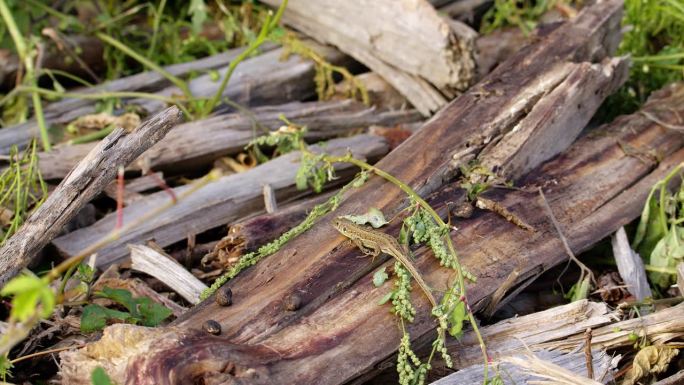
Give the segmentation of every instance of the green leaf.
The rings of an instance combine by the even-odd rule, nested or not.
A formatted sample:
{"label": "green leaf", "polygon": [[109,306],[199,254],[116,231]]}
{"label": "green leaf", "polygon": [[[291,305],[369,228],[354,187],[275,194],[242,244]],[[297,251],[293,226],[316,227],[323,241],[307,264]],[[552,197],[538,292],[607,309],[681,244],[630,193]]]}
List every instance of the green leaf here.
{"label": "green leaf", "polygon": [[81,331],[87,333],[103,329],[106,325],[108,319],[116,319],[124,321],[127,321],[132,319],[129,313],[110,309],[95,304],[91,304],[84,307],[81,317],[81,322],[80,327]]}
{"label": "green leaf", "polygon": [[374,228],[378,228],[388,223],[383,214],[379,209],[375,208],[370,208],[366,214],[360,215],[346,215],[342,217],[360,225],[369,224]]}
{"label": "green leaf", "polygon": [[40,289],[39,294],[42,306],[41,310],[41,317],[45,318],[49,317],[52,313],[55,307],[56,303],[56,298],[54,293],[50,287],[46,285],[46,286]]}
{"label": "green leaf", "polygon": [[158,325],[172,314],[171,310],[153,301],[147,297],[137,298],[139,314],[141,315],[141,325],[153,327]]}
{"label": "green leaf", "polygon": [[207,9],[205,4],[203,0],[191,0],[189,7],[188,12],[191,16],[192,27],[193,33],[198,34],[201,32],[204,22],[207,18]]}
{"label": "green leaf", "polygon": [[122,305],[130,312],[133,317],[137,317],[138,312],[137,311],[136,301],[133,298],[132,294],[128,290],[122,289],[113,289],[108,287],[104,287],[102,291],[95,293],[96,296],[109,299]]}
{"label": "green leaf", "polygon": [[453,337],[458,337],[462,334],[464,322],[467,316],[467,310],[464,301],[459,301],[454,307],[452,311],[449,314],[449,324],[450,322],[449,334]]}
{"label": "green leaf", "polygon": [[383,267],[382,268],[376,271],[373,276],[373,282],[374,286],[379,287],[389,278],[388,274],[386,273],[386,269],[387,268]]}
{"label": "green leaf", "polygon": [[590,285],[590,276],[586,276],[582,281],[575,284],[571,290],[569,294],[572,293],[571,302],[573,302],[587,298],[589,293]]}
{"label": "green leaf", "polygon": [[645,258],[651,254],[659,240],[665,236],[667,225],[663,210],[660,206],[659,201],[654,193],[657,190],[654,188],[651,192],[642,212],[641,218],[638,226],[632,246],[639,254]]}
{"label": "green leaf", "polygon": [[76,275],[75,273],[76,278],[85,283],[91,283],[94,277],[95,271],[92,267],[87,264],[82,263],[78,265]]}
{"label": "green leaf", "polygon": [[[675,267],[684,257],[684,228],[676,226],[672,226],[668,232],[656,245],[650,255],[649,262],[652,265],[658,267]],[[665,289],[675,281],[675,275],[657,272],[649,272],[649,277],[653,283]]]}
{"label": "green leaf", "polygon": [[91,375],[91,379],[92,385],[115,385],[102,367],[98,366],[93,371]]}
{"label": "green leaf", "polygon": [[11,370],[13,366],[12,362],[8,359],[7,355],[0,355],[0,379],[2,379],[2,381],[6,381],[7,377],[12,377]]}
{"label": "green leaf", "polygon": [[215,70],[209,70],[208,72],[210,80],[213,82],[216,82],[220,80],[221,78],[219,72]]}
{"label": "green leaf", "polygon": [[269,39],[277,41],[284,37],[286,31],[283,27],[277,26],[271,30],[269,34]]}
{"label": "green leaf", "polygon": [[394,293],[393,291],[390,291],[383,297],[379,300],[378,305],[383,305],[389,301],[392,297]]}
{"label": "green leaf", "polygon": [[40,297],[40,291],[36,289],[32,289],[23,293],[15,295],[12,301],[11,317],[21,322],[28,320],[31,316],[35,314],[38,301]]}
{"label": "green leaf", "polygon": [[0,291],[0,295],[13,295],[12,304],[11,317],[21,322],[28,320],[40,309],[40,315],[44,318],[50,316],[55,306],[56,300],[54,293],[47,283],[35,275],[29,274],[23,274],[10,280],[6,286]]}
{"label": "green leaf", "polygon": [[45,284],[41,279],[34,275],[23,274],[14,278],[7,283],[0,291],[0,295],[7,296],[13,294],[20,294],[27,291],[39,289],[41,287],[45,285]]}

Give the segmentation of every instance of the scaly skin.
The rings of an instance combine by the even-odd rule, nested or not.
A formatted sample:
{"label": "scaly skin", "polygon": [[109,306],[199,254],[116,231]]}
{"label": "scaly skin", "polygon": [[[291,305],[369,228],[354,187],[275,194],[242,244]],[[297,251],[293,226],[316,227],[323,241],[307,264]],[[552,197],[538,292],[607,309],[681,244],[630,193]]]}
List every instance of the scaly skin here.
{"label": "scaly skin", "polygon": [[414,265],[410,262],[408,251],[398,243],[396,239],[384,233],[365,226],[356,224],[347,219],[341,218],[336,218],[333,222],[333,226],[342,234],[351,240],[365,255],[377,256],[381,253],[385,253],[392,256],[400,262],[409,272],[416,281],[423,291],[434,308],[438,305],[431,291]]}

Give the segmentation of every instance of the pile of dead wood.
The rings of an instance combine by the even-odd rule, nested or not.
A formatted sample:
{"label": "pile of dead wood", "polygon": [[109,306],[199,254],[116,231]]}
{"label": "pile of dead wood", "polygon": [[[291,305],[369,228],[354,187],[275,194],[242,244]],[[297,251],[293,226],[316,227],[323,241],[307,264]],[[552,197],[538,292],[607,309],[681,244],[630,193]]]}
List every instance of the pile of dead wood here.
{"label": "pile of dead wood", "polygon": [[[653,94],[639,112],[586,128],[602,102],[625,82],[630,58],[613,56],[620,41],[622,1],[602,0],[584,8],[572,19],[547,25],[528,38],[518,33],[479,37],[463,23],[445,18],[426,0],[378,0],[370,8],[387,15],[379,25],[377,14],[356,12],[361,2],[290,0],[283,22],[317,40],[316,50],[333,63],[359,68],[357,60],[373,71],[360,75],[370,92],[373,107],[347,100],[312,102],[314,64],[293,56],[282,62],[280,48],[273,45],[240,64],[224,96],[251,108],[240,113],[224,108],[205,120],[183,123],[178,109],[147,100],[134,101],[154,116],[133,130],[118,129],[98,143],[60,146],[39,156],[43,177],[61,183],[0,251],[1,284],[50,253],[70,257],[86,252],[103,274],[95,285],[128,287],[171,308],[176,318],[169,326],[150,328],[120,324],[107,327],[99,338],[70,337],[88,344],[60,354],[60,376],[64,384],[90,384],[90,374],[98,365],[120,384],[287,384],[382,383],[396,381],[394,365],[401,332],[387,306],[377,305],[390,288],[373,286],[373,272],[392,263],[387,255],[372,260],[355,258],[361,253],[330,225],[337,215],[362,214],[370,207],[379,208],[389,219],[401,214],[409,201],[399,189],[377,177],[344,194],[340,207],[266,259],[232,279],[219,294],[200,302],[199,297],[206,285],[241,257],[289,230],[358,171],[350,166],[338,166],[337,179],[322,196],[295,189],[298,151],[255,165],[239,156],[256,132],[272,132],[282,125],[279,115],[307,127],[307,142],[327,141],[324,151],[340,155],[350,151],[409,185],[430,203],[444,219],[451,218],[453,240],[463,266],[478,279],[467,286],[469,305],[485,320],[504,308],[545,272],[597,244],[639,216],[651,187],[684,160],[684,138],[679,130],[684,114],[684,84],[672,84]],[[619,361],[612,353],[633,344],[633,334],[661,344],[682,339],[684,308],[680,305],[632,319],[602,303],[585,300],[481,327],[492,364],[522,383],[534,377],[521,361],[551,363],[602,384],[613,381]],[[436,361],[430,376],[440,384],[482,383],[481,351],[475,336],[467,331],[460,340],[450,339],[447,346],[457,372]],[[406,327],[419,354],[428,354],[435,327],[427,299],[414,289],[415,321]],[[472,176],[471,184],[513,180],[515,188],[492,188],[479,195],[467,217],[457,217],[455,209],[467,204],[461,169],[476,163],[494,174]],[[101,90],[143,90],[171,96],[176,90],[155,73],[144,73],[97,86]],[[416,265],[436,294],[444,291],[452,278],[424,246],[413,250]],[[95,111],[93,102],[66,99],[46,107],[48,121],[57,125]],[[113,182],[120,165],[127,169],[123,211],[101,215],[100,196],[118,197]],[[26,145],[36,130],[35,121],[0,131],[0,151],[7,152],[12,144]],[[176,75],[200,69],[222,69],[240,50],[169,68]],[[200,174],[220,164],[228,164],[225,174],[200,186],[181,184],[181,178]],[[190,82],[197,95],[209,95],[218,87],[206,75]],[[128,230],[96,251],[93,246],[120,224]],[[399,234],[398,223],[382,231]],[[613,247],[625,245],[616,234]],[[159,188],[162,178],[173,187]]]}

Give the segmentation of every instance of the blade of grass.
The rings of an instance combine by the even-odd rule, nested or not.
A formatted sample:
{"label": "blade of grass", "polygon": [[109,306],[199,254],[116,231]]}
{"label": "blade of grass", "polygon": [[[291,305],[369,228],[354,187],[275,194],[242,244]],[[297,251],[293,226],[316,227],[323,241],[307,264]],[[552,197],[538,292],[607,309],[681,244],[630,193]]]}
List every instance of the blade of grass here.
{"label": "blade of grass", "polygon": [[186,116],[191,117],[193,116],[184,105],[172,98],[150,93],[129,91],[115,92],[88,93],[68,92],[63,93],[52,90],[36,87],[21,86],[16,88],[21,92],[35,92],[46,96],[58,98],[68,98],[94,100],[101,100],[111,98],[142,98],[162,101],[170,105],[177,105]]}
{"label": "blade of grass", "polygon": [[219,103],[226,87],[230,79],[238,64],[248,57],[264,43],[269,34],[278,24],[287,4],[287,0],[283,0],[275,15],[275,16],[268,15],[256,39],[239,55],[231,62],[227,70],[217,91],[211,100],[207,103],[202,111],[201,117],[208,116]]}
{"label": "blade of grass", "polygon": [[146,57],[135,51],[123,43],[104,33],[100,32],[95,34],[98,38],[120,50],[143,65],[165,77],[168,80],[179,88],[187,99],[188,101],[194,98],[186,82],[178,77],[172,74]]}
{"label": "blade of grass", "polygon": [[[24,64],[24,69],[26,74],[25,81],[29,84],[33,86],[37,85],[32,59],[28,52],[28,48],[24,39],[16,24],[12,15],[4,0],[0,0],[0,15],[4,21],[11,36],[19,57]],[[51,151],[51,146],[47,129],[44,117],[39,93],[32,92],[32,99],[34,110],[34,115],[38,124],[43,147],[46,152]]]}
{"label": "blade of grass", "polygon": [[156,10],[156,12],[153,24],[153,34],[151,39],[150,46],[147,52],[147,57],[152,57],[154,53],[157,39],[158,35],[160,21],[164,11],[166,3],[166,0],[161,0],[159,6]]}

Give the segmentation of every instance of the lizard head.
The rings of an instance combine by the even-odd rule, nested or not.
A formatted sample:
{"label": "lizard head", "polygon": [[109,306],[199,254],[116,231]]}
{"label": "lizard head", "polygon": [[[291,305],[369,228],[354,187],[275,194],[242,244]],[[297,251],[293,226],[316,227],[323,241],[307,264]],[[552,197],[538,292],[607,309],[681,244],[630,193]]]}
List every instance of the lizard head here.
{"label": "lizard head", "polygon": [[335,218],[333,221],[333,227],[335,227],[338,231],[344,235],[346,235],[350,234],[350,225],[349,227],[350,222],[346,219],[342,218]]}

